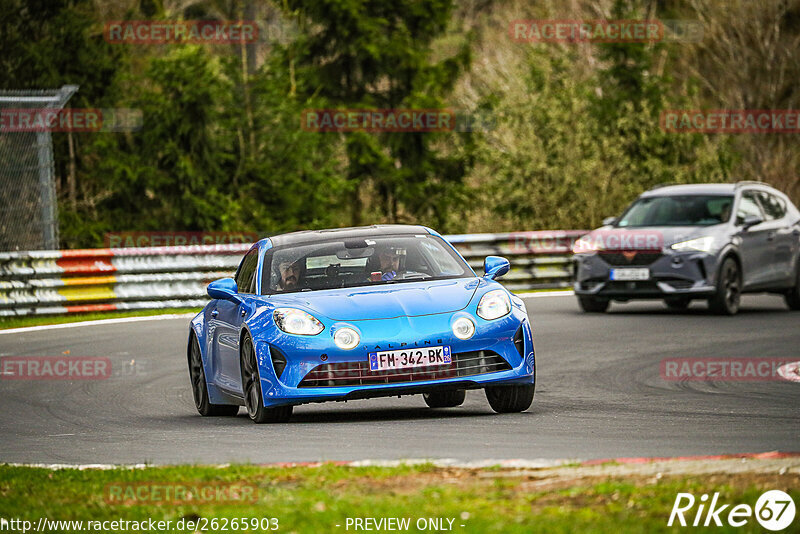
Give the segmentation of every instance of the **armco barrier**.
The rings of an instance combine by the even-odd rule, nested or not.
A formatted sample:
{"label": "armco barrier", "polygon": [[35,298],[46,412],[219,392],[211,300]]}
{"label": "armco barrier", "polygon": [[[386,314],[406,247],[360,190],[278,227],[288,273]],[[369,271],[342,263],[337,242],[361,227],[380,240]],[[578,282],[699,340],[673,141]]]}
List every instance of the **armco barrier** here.
{"label": "armco barrier", "polygon": [[[0,252],[0,316],[73,313],[114,310],[202,307],[208,300],[205,288],[210,281],[233,274],[249,244],[227,244],[199,246],[99,249],[56,251]],[[500,255],[510,258],[512,270],[500,280],[509,290],[516,291],[534,289],[567,287],[571,284],[572,268],[572,243],[587,231],[569,230],[488,234],[474,234],[445,236],[464,256],[476,272],[481,272],[484,256]]]}

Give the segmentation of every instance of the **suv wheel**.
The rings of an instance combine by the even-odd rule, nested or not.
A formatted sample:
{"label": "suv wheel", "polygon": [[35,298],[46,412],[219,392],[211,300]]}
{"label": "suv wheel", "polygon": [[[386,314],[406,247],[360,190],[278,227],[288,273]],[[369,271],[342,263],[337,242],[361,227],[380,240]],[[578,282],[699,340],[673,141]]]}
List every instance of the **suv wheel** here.
{"label": "suv wheel", "polygon": [[593,313],[601,313],[606,312],[609,306],[610,302],[608,299],[603,299],[585,296],[579,296],[578,298],[580,307],[584,312]]}
{"label": "suv wheel", "polygon": [[741,295],[742,277],[737,263],[731,256],[724,259],[720,268],[717,283],[715,295],[709,299],[709,308],[715,313],[725,315],[735,315],[739,310]]}

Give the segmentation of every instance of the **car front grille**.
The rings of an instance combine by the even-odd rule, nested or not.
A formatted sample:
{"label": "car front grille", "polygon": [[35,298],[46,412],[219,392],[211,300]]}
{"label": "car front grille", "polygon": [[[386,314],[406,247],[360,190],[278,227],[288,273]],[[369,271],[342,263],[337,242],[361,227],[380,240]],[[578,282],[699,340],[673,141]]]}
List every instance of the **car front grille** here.
{"label": "car front grille", "polygon": [[508,370],[512,369],[511,365],[493,351],[474,351],[470,352],[452,354],[452,364],[392,370],[370,371],[368,361],[321,364],[313,369],[303,379],[297,387],[333,387],[390,384],[463,377]]}
{"label": "car front grille", "polygon": [[610,265],[619,266],[645,266],[651,264],[663,256],[663,254],[659,252],[651,252],[636,252],[631,255],[619,252],[603,252],[598,256]]}

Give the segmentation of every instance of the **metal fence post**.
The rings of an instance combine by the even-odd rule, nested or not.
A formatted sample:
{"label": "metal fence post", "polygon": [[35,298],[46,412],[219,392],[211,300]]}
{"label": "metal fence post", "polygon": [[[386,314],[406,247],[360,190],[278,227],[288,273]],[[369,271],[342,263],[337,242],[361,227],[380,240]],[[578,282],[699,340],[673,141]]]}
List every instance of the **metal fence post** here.
{"label": "metal fence post", "polygon": [[[59,246],[58,219],[53,148],[51,131],[22,131],[0,132],[0,187],[4,191],[0,194],[1,208],[5,215],[2,219],[0,231],[0,248],[20,250],[42,249],[57,250]],[[78,89],[78,85],[66,85],[56,90],[18,91],[0,91],[0,109],[44,109],[61,110]],[[32,168],[35,160],[35,173]]]}

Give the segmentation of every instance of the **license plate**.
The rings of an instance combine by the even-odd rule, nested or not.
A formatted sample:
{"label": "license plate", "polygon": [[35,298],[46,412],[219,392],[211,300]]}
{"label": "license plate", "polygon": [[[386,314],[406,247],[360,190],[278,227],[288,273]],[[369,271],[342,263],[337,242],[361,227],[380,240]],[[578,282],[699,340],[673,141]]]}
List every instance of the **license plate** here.
{"label": "license plate", "polygon": [[611,269],[610,274],[610,279],[613,280],[627,281],[634,280],[648,280],[650,277],[650,272],[648,268],[626,268],[624,269]]}
{"label": "license plate", "polygon": [[451,350],[449,346],[436,346],[434,347],[414,348],[399,350],[375,352],[369,353],[369,362],[371,371],[379,371],[383,370],[433,366],[438,365],[448,365],[452,363]]}

